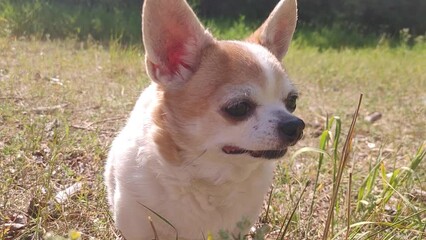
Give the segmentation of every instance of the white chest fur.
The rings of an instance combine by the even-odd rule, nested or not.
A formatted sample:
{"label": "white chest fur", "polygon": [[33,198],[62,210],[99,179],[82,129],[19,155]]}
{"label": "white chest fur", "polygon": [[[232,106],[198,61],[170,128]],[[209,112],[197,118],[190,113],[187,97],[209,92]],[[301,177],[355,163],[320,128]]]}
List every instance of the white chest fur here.
{"label": "white chest fur", "polygon": [[[183,239],[200,239],[209,232],[216,235],[220,231],[228,231],[233,234],[248,230],[238,228],[236,223],[247,221],[253,225],[261,209],[263,199],[271,183],[275,164],[271,161],[251,163],[232,164],[222,160],[212,161],[206,152],[204,157],[191,164],[182,166],[174,166],[168,165],[154,155],[145,155],[143,151],[133,149],[123,149],[120,143],[121,149],[116,153],[129,153],[129,156],[118,156],[122,164],[115,164],[116,188],[112,205],[116,214],[115,218],[120,229],[129,229],[126,233],[129,239],[150,239],[153,235],[153,231],[147,217],[154,218],[154,226],[167,240],[175,235],[175,230],[164,221],[155,215],[158,214],[179,230],[179,236]],[[132,144],[128,140],[125,146],[141,148],[137,143]],[[139,152],[137,158],[131,153]],[[127,227],[137,224],[139,227]],[[117,156],[113,154],[109,156]]]}

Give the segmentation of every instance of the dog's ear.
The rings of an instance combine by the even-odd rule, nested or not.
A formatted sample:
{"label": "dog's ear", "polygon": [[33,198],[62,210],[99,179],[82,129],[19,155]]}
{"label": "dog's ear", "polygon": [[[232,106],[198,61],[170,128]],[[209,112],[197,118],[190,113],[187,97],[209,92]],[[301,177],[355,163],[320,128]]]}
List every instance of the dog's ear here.
{"label": "dog's ear", "polygon": [[180,86],[189,79],[199,66],[202,49],[214,41],[213,37],[204,28],[190,7],[185,0],[145,0],[142,15],[142,28],[146,59],[146,65],[148,73],[152,80],[167,88]]}
{"label": "dog's ear", "polygon": [[297,4],[296,0],[281,0],[272,12],[268,18],[247,40],[261,45],[265,47],[272,53],[280,60],[284,57],[288,49],[294,32],[296,27],[297,17]]}

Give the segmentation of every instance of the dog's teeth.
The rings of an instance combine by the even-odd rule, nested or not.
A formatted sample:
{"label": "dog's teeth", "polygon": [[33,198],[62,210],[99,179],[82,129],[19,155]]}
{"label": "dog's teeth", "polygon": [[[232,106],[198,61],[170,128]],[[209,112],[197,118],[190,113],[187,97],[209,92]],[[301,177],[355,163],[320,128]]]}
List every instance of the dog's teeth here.
{"label": "dog's teeth", "polygon": [[249,152],[248,150],[243,149],[236,147],[230,146],[226,146],[222,148],[222,151],[226,153],[227,154],[235,154],[233,155],[239,154],[243,154]]}

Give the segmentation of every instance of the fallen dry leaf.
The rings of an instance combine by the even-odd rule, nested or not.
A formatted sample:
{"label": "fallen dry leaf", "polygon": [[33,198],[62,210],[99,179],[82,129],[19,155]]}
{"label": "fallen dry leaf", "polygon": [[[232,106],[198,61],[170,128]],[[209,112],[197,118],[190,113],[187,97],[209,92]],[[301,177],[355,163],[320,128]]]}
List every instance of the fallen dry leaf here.
{"label": "fallen dry leaf", "polygon": [[376,122],[382,118],[382,114],[378,112],[374,112],[370,114],[365,117],[364,120],[368,122],[372,123]]}

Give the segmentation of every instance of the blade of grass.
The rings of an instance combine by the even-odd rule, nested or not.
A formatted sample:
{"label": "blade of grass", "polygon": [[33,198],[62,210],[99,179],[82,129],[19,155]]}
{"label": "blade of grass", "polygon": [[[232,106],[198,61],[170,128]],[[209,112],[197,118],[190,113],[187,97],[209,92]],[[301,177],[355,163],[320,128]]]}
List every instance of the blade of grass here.
{"label": "blade of grass", "polygon": [[[306,191],[307,187],[310,185],[310,181],[308,181],[305,185],[305,186],[297,201],[297,202],[289,218],[288,219],[284,229],[282,232],[282,236],[281,233],[281,229],[280,232],[278,236],[280,236],[281,234],[281,238],[278,239],[283,240],[285,235],[286,234],[292,219],[298,207],[303,196]],[[282,227],[281,228],[282,230]]]}
{"label": "blade of grass", "polygon": [[269,196],[268,203],[265,216],[263,220],[264,223],[267,223],[268,221],[270,208],[272,200],[272,195],[274,188],[272,185],[270,192],[269,191]]}
{"label": "blade of grass", "polygon": [[[381,204],[384,205],[388,203],[392,196],[396,193],[402,200],[411,210],[416,211],[416,207],[404,196],[396,189],[400,186],[412,175],[426,154],[426,151],[423,150],[423,144],[419,149],[419,150],[410,163],[410,167],[403,167],[399,169],[394,170],[389,180],[388,181],[386,173],[383,163],[382,166],[382,182],[384,186],[384,190],[382,194],[382,199]],[[421,221],[420,217],[418,215],[418,221]]]}
{"label": "blade of grass", "polygon": [[[371,234],[366,237],[365,239],[371,239],[370,237],[375,235],[388,229],[389,228],[393,227],[400,226],[400,222],[401,223],[419,215],[425,212],[426,212],[426,209],[424,209],[420,211],[410,215],[394,223],[382,222],[364,221],[355,223],[350,225],[350,228],[359,227],[367,225],[377,225],[384,226],[384,228],[383,228],[377,232]],[[337,233],[331,240],[337,240],[340,235],[345,233],[348,230],[345,228]],[[413,230],[411,229],[406,229],[409,230]]]}
{"label": "blade of grass", "polygon": [[329,135],[328,124],[328,120],[327,123],[326,130],[324,130],[320,137],[320,147],[318,150],[317,148],[305,147],[295,152],[292,157],[292,161],[299,155],[303,153],[310,152],[314,152],[319,153],[318,164],[314,185],[313,194],[311,201],[309,216],[308,221],[308,225],[307,229],[310,229],[311,220],[313,215],[313,208],[317,191],[320,172],[323,164],[324,156],[326,156],[330,158],[330,155],[325,151],[326,145],[328,141]]}
{"label": "blade of grass", "polygon": [[347,197],[347,230],[345,238],[347,240],[349,237],[350,232],[351,208],[351,199],[352,181],[352,169],[351,172],[349,174],[348,188]]}
{"label": "blade of grass", "polygon": [[282,235],[284,227],[286,224],[288,217],[288,213],[287,213],[284,218],[283,221],[282,226],[281,224],[280,230],[278,234],[277,240],[278,240],[278,238]]}
{"label": "blade of grass", "polygon": [[365,198],[366,197],[372,192],[375,183],[375,179],[376,179],[378,174],[378,170],[381,165],[383,161],[382,157],[382,151],[380,151],[376,161],[377,162],[375,166],[371,169],[367,177],[362,184],[358,192],[357,208],[356,209],[357,213],[359,211],[360,205]]}
{"label": "blade of grass", "polygon": [[[358,195],[358,201],[357,205],[356,212],[360,211],[360,207],[363,200],[371,193],[375,183],[375,180],[379,174],[379,167],[381,168],[380,170],[381,178],[383,186],[383,190],[381,194],[381,201],[368,209],[363,214],[360,218],[366,220],[372,217],[371,213],[379,203],[383,206],[387,205],[386,204],[395,193],[402,199],[403,203],[414,212],[417,211],[410,201],[401,193],[396,190],[398,186],[402,184],[406,181],[408,177],[415,173],[415,171],[420,163],[424,159],[426,152],[424,149],[424,145],[422,144],[417,152],[410,162],[410,167],[403,167],[399,169],[395,169],[388,181],[387,178],[385,168],[383,163],[385,159],[382,159],[382,151],[380,151],[377,160],[377,164],[373,167],[368,176],[361,186]],[[358,232],[362,229],[358,227],[356,231],[352,231],[352,234],[360,233]],[[421,217],[417,214],[417,221],[422,222]]]}
{"label": "blade of grass", "polygon": [[333,153],[334,165],[333,178],[333,182],[335,182],[336,177],[336,173],[338,154],[338,146],[340,142],[341,128],[341,121],[340,117],[335,116],[332,120],[336,122],[335,125],[336,128],[335,131],[333,142]]}
{"label": "blade of grass", "polygon": [[174,226],[173,224],[172,224],[166,219],[151,209],[145,205],[139,202],[137,202],[141,205],[146,209],[153,213],[154,214],[166,223],[173,228],[176,234],[176,238],[174,239],[178,240],[179,238],[178,231]]}
{"label": "blade of grass", "polygon": [[316,148],[310,147],[304,147],[298,150],[292,155],[291,160],[292,161],[294,161],[295,158],[304,153],[311,152],[318,153],[322,155],[327,156],[329,158],[331,158],[331,156],[324,150]]}
{"label": "blade of grass", "polygon": [[328,212],[328,214],[322,239],[325,240],[327,239],[330,228],[332,218],[334,211],[334,207],[336,203],[337,199],[338,192],[343,173],[343,171],[348,161],[351,148],[352,141],[355,129],[355,125],[357,121],[358,116],[362,101],[363,96],[361,93],[357,108],[353,117],[353,118],[343,149],[337,176],[335,187],[333,188],[333,192]]}
{"label": "blade of grass", "polygon": [[[396,227],[400,225],[403,222],[413,217],[419,216],[421,213],[426,212],[426,209],[424,209],[420,211],[400,220],[396,222],[391,224],[391,223],[384,222],[380,223],[376,223],[374,224],[382,225],[385,227],[381,229],[376,232],[373,233],[367,236],[365,239],[372,239],[372,237],[390,228]],[[398,229],[406,229],[402,227],[401,227]],[[413,230],[409,228],[405,230]]]}
{"label": "blade of grass", "polygon": [[410,168],[413,170],[416,170],[420,163],[426,156],[426,151],[425,146],[426,148],[426,142],[424,142],[420,147],[418,151],[414,157],[410,164]]}
{"label": "blade of grass", "polygon": [[[338,148],[341,132],[341,121],[339,117],[336,117],[331,120],[330,126],[332,126],[335,119],[336,121],[335,132],[333,137],[331,137],[333,140],[333,189],[335,188],[337,173],[338,175],[338,167],[337,169],[338,161]],[[339,216],[340,206],[339,201],[337,201],[335,207],[335,214]],[[334,227],[333,228],[332,226],[331,231],[332,236],[334,233]],[[334,226],[334,214],[331,221],[333,225]]]}
{"label": "blade of grass", "polygon": [[151,217],[149,215],[148,219],[150,223],[152,229],[154,233],[154,238],[155,240],[159,240],[157,232]]}
{"label": "blade of grass", "polygon": [[420,236],[419,235],[419,239],[423,239],[423,235],[425,235],[426,231],[426,221],[423,226],[422,232]]}
{"label": "blade of grass", "polygon": [[[392,184],[385,179],[383,179],[383,181],[387,186],[389,190],[390,194],[389,194],[390,196],[386,199],[381,201],[386,201],[381,203],[382,204],[386,204],[391,197],[396,193],[401,199],[411,210],[416,211],[416,207],[402,194],[398,191],[397,190]],[[421,221],[420,217],[418,220]]]}

